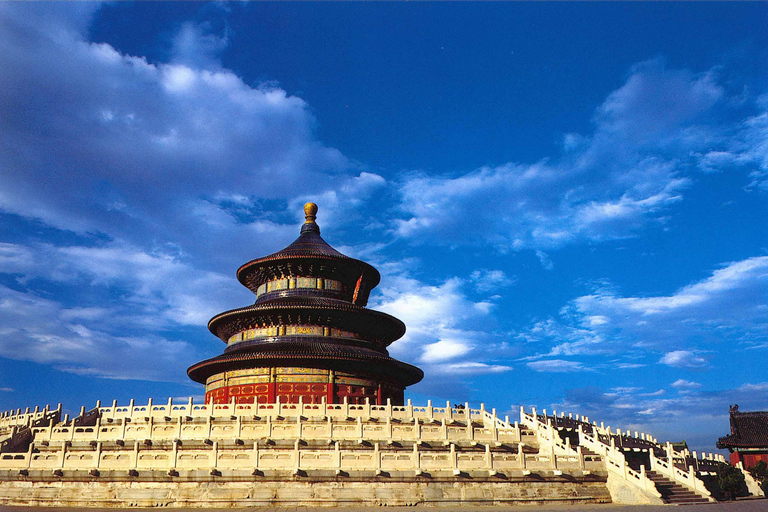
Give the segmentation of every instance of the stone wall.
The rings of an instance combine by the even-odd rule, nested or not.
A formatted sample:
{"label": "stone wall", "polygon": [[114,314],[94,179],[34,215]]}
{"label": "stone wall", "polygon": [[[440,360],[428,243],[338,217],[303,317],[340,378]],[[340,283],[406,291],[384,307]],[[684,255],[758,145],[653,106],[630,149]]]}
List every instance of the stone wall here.
{"label": "stone wall", "polygon": [[331,477],[324,479],[315,478],[267,479],[245,482],[219,482],[204,474],[187,481],[49,481],[45,482],[13,481],[0,482],[0,502],[6,505],[82,507],[241,507],[275,505],[337,506],[368,505],[404,506],[509,505],[552,503],[607,503],[611,501],[604,479],[576,480],[550,476],[522,479],[499,480],[437,479],[411,479],[375,477],[358,480]]}

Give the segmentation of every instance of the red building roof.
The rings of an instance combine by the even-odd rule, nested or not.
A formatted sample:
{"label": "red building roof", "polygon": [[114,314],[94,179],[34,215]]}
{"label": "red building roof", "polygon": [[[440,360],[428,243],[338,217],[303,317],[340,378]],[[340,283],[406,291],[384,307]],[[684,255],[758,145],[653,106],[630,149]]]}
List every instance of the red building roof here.
{"label": "red building roof", "polygon": [[717,444],[718,448],[728,448],[732,449],[741,448],[764,448],[768,449],[768,411],[740,412],[737,405],[730,407],[730,416],[731,434],[720,438]]}

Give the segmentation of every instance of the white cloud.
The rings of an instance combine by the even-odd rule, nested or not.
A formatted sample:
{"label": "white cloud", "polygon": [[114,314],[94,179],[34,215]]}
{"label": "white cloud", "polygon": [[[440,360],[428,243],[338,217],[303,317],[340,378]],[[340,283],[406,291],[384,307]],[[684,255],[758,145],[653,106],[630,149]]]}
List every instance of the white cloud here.
{"label": "white cloud", "polygon": [[179,381],[183,380],[185,369],[198,355],[186,341],[170,340],[154,334],[138,336],[134,333],[142,329],[136,327],[108,332],[91,329],[64,314],[67,309],[60,303],[28,293],[22,293],[0,285],[0,325],[6,326],[0,333],[0,355],[13,359],[25,360],[48,364],[64,371],[110,378]]}
{"label": "white cloud", "polygon": [[[0,258],[0,274],[15,271],[19,290],[0,286],[0,325],[6,326],[0,333],[0,356],[51,364],[64,371],[107,377],[183,381],[186,367],[207,353],[216,352],[218,341],[203,328],[210,317],[224,310],[252,301],[252,294],[229,277],[194,268],[176,253],[158,251],[148,253],[129,245],[113,242],[97,247],[73,246],[58,247],[47,244],[36,244],[23,247],[7,243],[2,246],[2,254],[25,254],[28,259],[22,268],[14,258]],[[198,352],[190,342],[164,338],[161,333],[186,327],[195,328],[201,333],[187,338],[202,338],[205,350]],[[46,298],[46,291],[52,283],[58,290],[59,301]],[[64,303],[69,296],[73,304]]]}
{"label": "white cloud", "polygon": [[578,362],[558,359],[550,359],[546,360],[533,361],[526,364],[527,366],[533,370],[539,372],[545,372],[566,373],[573,372],[594,371],[591,369]]}
{"label": "white cloud", "polygon": [[554,266],[553,263],[546,252],[539,250],[538,249],[535,253],[537,257],[540,261],[542,266],[545,270],[552,270]]}
{"label": "white cloud", "polygon": [[[532,164],[509,163],[496,167],[484,167],[456,177],[414,175],[404,178],[401,189],[401,216],[396,222],[398,236],[416,240],[429,232],[431,241],[448,244],[488,244],[503,250],[530,248],[542,251],[581,241],[599,241],[633,236],[646,224],[664,222],[668,208],[682,199],[682,192],[691,184],[688,176],[697,166],[690,163],[691,155],[709,153],[726,139],[721,128],[707,125],[704,116],[723,100],[725,93],[713,72],[698,74],[685,70],[667,69],[659,59],[639,64],[633,68],[625,84],[607,97],[594,116],[595,130],[589,137],[569,133],[564,140],[564,152],[559,159],[545,159]],[[548,268],[549,264],[544,252],[539,252],[543,265]]]}
{"label": "white cloud", "polygon": [[420,361],[427,363],[439,362],[456,358],[466,354],[472,350],[473,346],[460,340],[452,339],[441,339],[441,340],[424,346]]}
{"label": "white cloud", "polygon": [[562,310],[560,319],[549,319],[539,322],[519,335],[520,339],[533,343],[552,345],[546,355],[587,355],[613,353],[630,357],[656,350],[663,364],[680,367],[697,368],[708,368],[707,360],[696,351],[724,343],[735,344],[744,348],[763,348],[768,340],[768,309],[764,303],[768,293],[768,257],[760,256],[725,264],[706,278],[681,288],[670,295],[639,297],[621,297],[613,290],[602,288],[592,294],[578,297]]}
{"label": "white cloud", "polygon": [[[170,63],[150,63],[142,57],[121,54],[106,43],[90,43],[85,36],[92,8],[55,9],[61,16],[50,16],[41,5],[0,5],[0,69],[0,164],[0,210],[40,220],[51,226],[80,233],[99,233],[140,246],[153,239],[175,243],[202,260],[223,262],[232,269],[255,254],[275,251],[295,237],[294,212],[282,216],[288,200],[300,195],[343,189],[353,182],[367,179],[342,154],[319,143],[314,134],[316,122],[306,102],[271,84],[252,86],[215,62],[216,53],[227,44],[227,36],[212,35],[207,27],[185,23],[177,35]],[[249,193],[254,207],[238,209],[215,198],[236,196]],[[262,202],[269,202],[273,217],[263,214]],[[252,236],[267,229],[272,236]]]}
{"label": "white cloud", "polygon": [[463,362],[461,363],[452,363],[443,365],[436,369],[437,371],[449,375],[453,374],[468,375],[490,374],[503,373],[512,370],[512,367],[504,365],[497,365],[475,362]]}
{"label": "white cloud", "polygon": [[172,62],[198,68],[217,69],[221,67],[218,61],[218,56],[229,44],[229,38],[226,32],[221,36],[211,33],[210,23],[197,24],[190,22],[184,22],[173,40],[172,55]]}
{"label": "white cloud", "polygon": [[670,385],[674,388],[678,390],[683,391],[697,389],[701,388],[703,386],[699,383],[682,379],[679,379]]}
{"label": "white cloud", "polygon": [[489,292],[515,283],[517,279],[513,276],[511,277],[501,270],[479,269],[473,271],[470,275],[470,279],[474,284],[478,292]]}
{"label": "white cloud", "polygon": [[[399,266],[384,265],[382,283],[372,298],[370,307],[386,312],[404,321],[408,329],[404,337],[389,347],[391,356],[418,364],[425,372],[425,380],[413,388],[414,392],[433,393],[439,396],[449,396],[449,390],[464,396],[468,383],[464,380],[467,376],[504,372],[512,369],[508,366],[494,362],[498,355],[496,351],[501,342],[491,332],[493,328],[493,318],[490,314],[492,304],[485,301],[474,301],[467,294],[470,281],[452,277],[436,287],[412,278]],[[462,379],[450,378],[461,374]]]}
{"label": "white cloud", "polygon": [[661,358],[659,362],[666,365],[681,368],[689,368],[694,369],[707,367],[708,363],[706,359],[697,355],[693,352],[685,350],[678,350],[676,351],[668,352]]}

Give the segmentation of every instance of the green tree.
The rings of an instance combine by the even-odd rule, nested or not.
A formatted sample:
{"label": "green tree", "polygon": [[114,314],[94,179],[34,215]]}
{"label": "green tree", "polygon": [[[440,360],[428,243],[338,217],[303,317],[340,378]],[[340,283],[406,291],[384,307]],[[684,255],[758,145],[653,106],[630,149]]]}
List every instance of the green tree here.
{"label": "green tree", "polygon": [[727,463],[720,463],[717,470],[717,483],[721,493],[722,499],[727,500],[734,500],[739,496],[747,496],[748,492],[744,475],[741,470]]}

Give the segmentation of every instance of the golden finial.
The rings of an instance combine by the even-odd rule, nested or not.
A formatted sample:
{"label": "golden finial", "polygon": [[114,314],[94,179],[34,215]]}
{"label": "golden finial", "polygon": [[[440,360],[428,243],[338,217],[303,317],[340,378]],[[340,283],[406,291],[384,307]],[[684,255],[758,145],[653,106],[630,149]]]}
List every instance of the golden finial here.
{"label": "golden finial", "polygon": [[316,215],[318,208],[316,204],[311,202],[309,202],[304,205],[305,219],[306,219],[305,224],[315,223]]}

